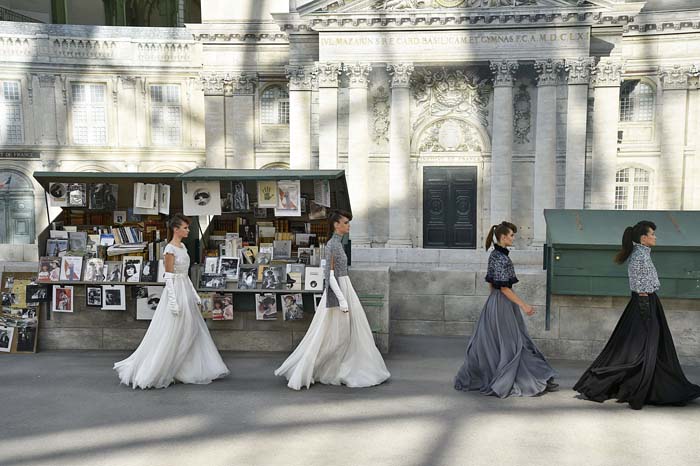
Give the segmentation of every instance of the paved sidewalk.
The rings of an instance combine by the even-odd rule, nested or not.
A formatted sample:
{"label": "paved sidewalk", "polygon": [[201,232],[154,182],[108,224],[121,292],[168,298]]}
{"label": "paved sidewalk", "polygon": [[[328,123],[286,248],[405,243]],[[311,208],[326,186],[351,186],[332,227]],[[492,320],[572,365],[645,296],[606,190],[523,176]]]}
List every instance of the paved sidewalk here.
{"label": "paved sidewalk", "polygon": [[[287,389],[284,381],[271,374],[287,355],[275,353],[223,353],[233,375],[207,386],[177,385],[164,390],[132,390],[118,384],[111,363],[128,355],[124,352],[46,352],[33,355],[1,355],[0,360],[0,458],[1,466],[58,465],[83,466],[113,465],[294,466],[435,465],[472,466],[583,465],[587,466],[656,465],[673,466],[700,465],[700,401],[683,408],[647,407],[639,412],[613,402],[598,404],[576,399],[571,387],[587,364],[583,362],[551,361],[560,372],[561,391],[536,398],[499,399],[452,390],[451,379],[460,364],[465,343],[462,338],[399,337],[386,361],[393,378],[387,384],[363,390],[317,385],[300,393]],[[685,368],[689,379],[700,383],[700,367]]]}

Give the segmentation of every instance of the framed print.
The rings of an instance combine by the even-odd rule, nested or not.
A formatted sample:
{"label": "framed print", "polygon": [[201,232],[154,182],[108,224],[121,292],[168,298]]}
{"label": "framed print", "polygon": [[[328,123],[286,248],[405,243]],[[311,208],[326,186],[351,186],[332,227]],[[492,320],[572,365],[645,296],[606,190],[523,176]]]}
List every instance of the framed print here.
{"label": "framed print", "polygon": [[248,212],[250,209],[248,194],[247,194],[244,183],[240,181],[234,181],[231,183],[232,201],[232,208],[234,212]]}
{"label": "framed print", "polygon": [[70,183],[68,186],[68,206],[73,207],[86,207],[87,193],[86,184],[82,183]]}
{"label": "framed print", "polygon": [[277,205],[275,209],[275,216],[301,216],[300,193],[300,180],[286,181],[281,180],[277,182]]}
{"label": "framed print", "polygon": [[102,310],[126,310],[126,300],[125,285],[102,285]]}
{"label": "framed print", "polygon": [[51,302],[51,294],[50,285],[44,284],[40,284],[36,285],[26,285],[26,299],[27,303]]}
{"label": "framed print", "polygon": [[86,286],[86,306],[91,307],[102,307],[102,290],[101,286]]}
{"label": "framed print", "polygon": [[183,214],[188,216],[193,215],[203,216],[208,215],[221,215],[221,204],[220,185],[219,181],[203,181],[199,182],[182,182],[183,209]]}
{"label": "framed print", "polygon": [[72,313],[74,308],[73,304],[73,286],[66,286],[54,285],[52,295],[52,306],[51,308],[53,312],[68,312]]}
{"label": "framed print", "polygon": [[61,265],[60,280],[65,281],[80,281],[82,275],[83,257],[81,256],[63,256]]}
{"label": "framed print", "polygon": [[0,352],[5,352],[9,353],[11,351],[13,340],[14,335],[15,327],[1,325],[0,328]]}
{"label": "framed print", "polygon": [[60,280],[60,270],[61,258],[57,257],[50,257],[46,256],[40,258],[39,263],[39,270],[37,278],[37,281],[42,282],[56,282]]}
{"label": "framed print", "polygon": [[219,256],[211,256],[209,257],[205,257],[204,269],[203,273],[208,274],[215,274],[218,272],[219,264]]}
{"label": "framed print", "polygon": [[282,266],[262,266],[262,272],[261,285],[262,289],[284,289],[286,285],[286,268],[283,264]]}
{"label": "framed print", "polygon": [[48,193],[50,206],[55,207],[68,207],[68,185],[65,183],[50,183]]}
{"label": "framed print", "polygon": [[201,288],[222,289],[226,287],[226,275],[220,274],[201,274],[199,286]]}
{"label": "framed print", "polygon": [[125,256],[122,258],[123,266],[123,281],[132,283],[136,283],[141,281],[141,272],[142,268],[143,258],[139,256]]}
{"label": "framed print", "polygon": [[113,222],[118,225],[125,223],[127,220],[127,211],[123,210],[118,210],[113,212]]}
{"label": "framed print", "polygon": [[227,281],[236,281],[238,277],[239,259],[240,258],[236,257],[223,256],[219,258],[219,263],[217,273],[226,276]]}
{"label": "framed print", "polygon": [[118,282],[122,281],[122,261],[106,261],[104,267],[105,281],[110,282]]}
{"label": "framed print", "polygon": [[277,199],[276,195],[277,189],[277,181],[257,181],[257,208],[277,208]]}

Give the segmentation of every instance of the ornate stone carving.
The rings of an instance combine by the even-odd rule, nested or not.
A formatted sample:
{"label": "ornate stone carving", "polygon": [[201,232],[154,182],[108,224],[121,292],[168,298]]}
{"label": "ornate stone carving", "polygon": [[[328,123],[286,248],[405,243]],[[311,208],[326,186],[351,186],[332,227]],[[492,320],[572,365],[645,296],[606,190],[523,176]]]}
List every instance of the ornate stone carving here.
{"label": "ornate stone carving", "polygon": [[594,65],[594,59],[591,57],[580,57],[576,59],[567,59],[565,63],[564,68],[567,76],[568,84],[588,84],[590,80],[592,69]]}
{"label": "ornate stone carving", "polygon": [[126,76],[120,75],[119,77],[119,81],[121,85],[122,89],[131,90],[135,89],[137,81],[137,78],[134,76]]}
{"label": "ornate stone carving", "polygon": [[287,65],[285,68],[286,76],[289,82],[289,89],[292,91],[297,91],[312,90],[314,77],[312,68],[299,65]]}
{"label": "ornate stone carving", "polygon": [[380,85],[377,89],[373,99],[372,114],[373,122],[372,120],[373,140],[378,144],[383,141],[388,142],[388,135],[390,124],[390,118],[389,120],[390,111],[389,100],[390,96],[386,88]]}
{"label": "ornate stone carving", "polygon": [[513,86],[513,77],[519,66],[517,61],[505,60],[501,60],[499,61],[490,61],[490,70],[492,71],[494,79],[494,86]]}
{"label": "ornate stone carving", "polygon": [[10,37],[0,37],[0,55],[5,57],[16,56],[31,56],[36,55],[36,49],[34,40],[30,41],[28,38]]}
{"label": "ornate stone carving", "polygon": [[379,0],[373,4],[373,9],[390,11],[395,10],[420,9],[423,8],[481,8],[507,7],[527,5],[537,5],[537,0]]}
{"label": "ornate stone carving", "polygon": [[191,58],[191,49],[189,44],[177,43],[150,43],[139,43],[137,46],[139,60],[145,62],[188,62]]}
{"label": "ornate stone carving", "polygon": [[391,74],[391,88],[400,87],[409,87],[410,83],[410,78],[414,70],[414,66],[411,64],[399,63],[401,64],[393,64],[387,65],[387,69]]}
{"label": "ornate stone carving", "polygon": [[288,42],[288,36],[284,33],[212,33],[207,32],[205,33],[194,33],[192,36],[195,41],[212,42],[237,42],[266,43],[283,43]]}
{"label": "ornate stone carving", "polygon": [[[227,74],[224,78],[225,86],[225,95],[254,95],[259,78],[257,73],[239,73],[232,75]],[[229,94],[227,94],[227,87],[230,89]]]}
{"label": "ornate stone carving", "polygon": [[447,70],[443,68],[435,72],[428,69],[421,69],[415,72],[411,81],[413,93],[416,103],[421,109],[415,121],[420,122],[425,116],[445,116],[453,114],[472,116],[481,122],[484,126],[488,125],[488,112],[487,107],[489,99],[489,87],[487,81],[474,74],[460,70]]}
{"label": "ornate stone carving", "polygon": [[380,0],[373,5],[373,8],[379,10],[389,10],[418,9],[424,7],[426,2],[421,0]]}
{"label": "ornate stone carving", "polygon": [[314,70],[319,87],[338,87],[338,79],[341,72],[340,64],[330,62],[328,63],[321,63],[317,64]]}
{"label": "ornate stone carving", "polygon": [[427,127],[421,135],[418,147],[419,152],[479,152],[483,151],[483,145],[480,134],[473,126],[462,120],[451,118],[439,120]]}
{"label": "ornate stone carving", "polygon": [[623,63],[619,61],[606,57],[607,58],[602,58],[592,72],[594,79],[594,85],[598,87],[616,87],[620,86],[621,78],[623,70]]}
{"label": "ornate stone carving", "polygon": [[215,73],[203,73],[200,75],[204,93],[205,96],[222,95],[224,94],[224,84],[223,80],[221,76]]}
{"label": "ornate stone carving", "polygon": [[536,60],[534,66],[537,76],[538,86],[556,85],[558,76],[563,67],[563,62],[559,60],[554,60],[549,58],[545,60]]}
{"label": "ornate stone carving", "polygon": [[692,71],[689,67],[678,64],[664,67],[659,70],[659,74],[664,90],[682,90],[688,88],[688,80],[692,75]]}
{"label": "ornate stone carving", "polygon": [[343,64],[343,70],[349,78],[349,86],[352,88],[366,88],[369,82],[369,74],[372,69],[371,63],[356,63],[354,64]]}
{"label": "ornate stone carving", "polygon": [[465,0],[465,7],[470,7],[474,8],[478,7],[482,8],[503,7],[517,6],[528,5],[536,5],[538,1],[534,0]]}
{"label": "ornate stone carving", "polygon": [[117,47],[115,41],[101,40],[96,40],[72,38],[66,38],[60,39],[58,38],[53,40],[53,51],[57,56],[67,58],[79,58],[110,59],[114,57],[114,52]]}
{"label": "ornate stone carving", "polygon": [[45,88],[49,88],[54,87],[55,80],[56,76],[52,74],[46,74],[42,73],[37,75],[38,80],[40,87]]}
{"label": "ornate stone carving", "polygon": [[521,84],[518,89],[513,98],[513,102],[514,118],[513,122],[514,130],[514,142],[521,144],[530,142],[528,137],[531,130],[531,97],[527,87],[525,84]]}

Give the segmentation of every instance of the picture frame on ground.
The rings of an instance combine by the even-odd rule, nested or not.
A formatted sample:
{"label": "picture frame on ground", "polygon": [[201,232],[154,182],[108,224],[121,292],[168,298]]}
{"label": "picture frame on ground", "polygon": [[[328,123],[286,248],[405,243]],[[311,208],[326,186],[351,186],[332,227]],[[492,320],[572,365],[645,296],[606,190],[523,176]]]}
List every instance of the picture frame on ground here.
{"label": "picture frame on ground", "polygon": [[86,286],[86,306],[91,307],[102,307],[102,286]]}
{"label": "picture frame on ground", "polygon": [[52,303],[51,308],[52,312],[61,312],[72,313],[74,309],[73,303],[74,293],[73,286],[66,286],[54,285],[52,293]]}
{"label": "picture frame on ground", "polygon": [[102,285],[102,310],[126,310],[126,298],[125,285]]}
{"label": "picture frame on ground", "polygon": [[152,320],[161,298],[164,288],[163,286],[146,286],[142,288],[146,290],[145,296],[136,299],[136,308],[137,306],[136,320]]}
{"label": "picture frame on ground", "polygon": [[238,278],[238,273],[239,265],[240,261],[238,257],[226,256],[220,256],[219,261],[217,273],[221,275],[225,275],[228,281],[236,281]]}
{"label": "picture frame on ground", "polygon": [[262,270],[261,287],[263,289],[273,290],[280,289],[284,289],[286,282],[286,275],[285,266],[279,266],[272,265],[268,266],[261,266]]}
{"label": "picture frame on ground", "polygon": [[226,276],[222,274],[202,274],[200,277],[199,288],[219,289],[224,289],[226,285]]}
{"label": "picture frame on ground", "polygon": [[91,258],[86,261],[85,268],[84,281],[91,282],[101,282],[105,281],[104,268],[104,263],[103,259],[97,258]]}
{"label": "picture frame on ground", "polygon": [[15,328],[10,326],[0,326],[0,352],[7,352],[7,353],[11,352],[14,335]]}
{"label": "picture frame on ground", "polygon": [[21,326],[19,325],[15,328],[16,336],[16,346],[15,353],[35,353],[36,351],[37,336],[38,330],[38,320],[35,318],[23,321]]}
{"label": "picture frame on ground", "polygon": [[136,283],[141,281],[141,272],[142,268],[143,258],[139,256],[124,256],[122,259],[123,265],[123,269],[122,273],[123,277],[123,281],[131,283]]}
{"label": "picture frame on ground", "polygon": [[83,257],[81,256],[63,256],[61,265],[60,280],[63,281],[80,281],[82,275]]}
{"label": "picture frame on ground", "polygon": [[122,261],[106,261],[104,267],[105,282],[118,282],[122,281]]}
{"label": "picture frame on ground", "polygon": [[258,266],[254,265],[244,264],[239,267],[238,289],[256,289],[257,285]]}
{"label": "picture frame on ground", "polygon": [[303,298],[301,293],[294,294],[285,294],[281,295],[281,302],[283,318],[285,321],[300,320],[304,319]]}
{"label": "picture frame on ground", "polygon": [[26,286],[26,299],[27,303],[32,303],[51,302],[51,294],[50,285],[45,284],[41,284],[31,285],[31,284]]}
{"label": "picture frame on ground", "polygon": [[37,277],[37,282],[56,282],[60,280],[61,260],[59,257],[53,257],[45,256],[40,258],[39,263],[39,269]]}
{"label": "picture frame on ground", "polygon": [[276,294],[272,293],[258,293],[256,296],[256,320],[277,320],[277,303]]}

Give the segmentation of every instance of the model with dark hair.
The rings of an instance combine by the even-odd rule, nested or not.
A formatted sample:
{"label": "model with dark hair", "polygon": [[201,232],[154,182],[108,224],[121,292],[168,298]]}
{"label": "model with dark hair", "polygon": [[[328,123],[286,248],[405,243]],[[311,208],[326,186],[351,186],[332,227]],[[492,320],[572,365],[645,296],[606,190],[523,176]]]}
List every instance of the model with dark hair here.
{"label": "model with dark hair", "polygon": [[295,350],[279,368],[275,371],[275,375],[287,377],[289,388],[298,390],[315,382],[352,387],[366,387],[380,384],[390,377],[382,357],[375,344],[372,332],[360,301],[355,292],[348,276],[347,259],[340,239],[349,233],[352,216],[348,211],[333,211],[329,217],[329,227],[333,235],[326,245],[325,252],[325,289],[311,324],[304,337]]}
{"label": "model with dark hair", "polygon": [[616,399],[620,402],[628,402],[631,409],[641,409],[644,404],[669,405],[681,405],[700,396],[700,387],[689,382],[682,371],[661,303],[656,293],[660,288],[657,272],[650,256],[651,248],[656,245],[655,224],[649,221],[642,221],[624,230],[622,247],[613,260],[619,264],[628,261],[628,274],[631,298],[603,351],[578,381],[574,389],[590,400],[600,402],[610,399]]}
{"label": "model with dark hair", "polygon": [[190,220],[180,214],[176,214],[168,221],[168,233],[171,240],[164,250],[165,278],[165,287],[148,329],[141,343],[130,357],[113,365],[121,382],[134,388],[163,388],[175,382],[205,384],[230,373],[219,354],[198,308],[201,301],[188,275],[190,259],[182,240],[188,236]]}
{"label": "model with dark hair", "polygon": [[490,283],[491,292],[482,311],[473,334],[467,346],[465,360],[455,377],[454,386],[457,390],[477,390],[486,395],[493,395],[503,398],[510,396],[534,396],[557,389],[558,385],[552,380],[556,374],[530,337],[520,310],[530,316],[534,314],[534,307],[524,302],[511,288],[518,281],[507,247],[512,246],[517,228],[513,223],[505,222],[492,226],[488,233],[485,246],[487,251],[493,243],[494,248],[489,257],[487,274],[485,280]]}

